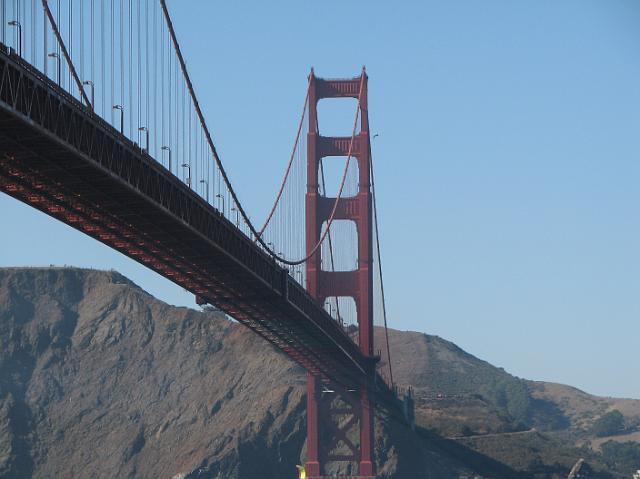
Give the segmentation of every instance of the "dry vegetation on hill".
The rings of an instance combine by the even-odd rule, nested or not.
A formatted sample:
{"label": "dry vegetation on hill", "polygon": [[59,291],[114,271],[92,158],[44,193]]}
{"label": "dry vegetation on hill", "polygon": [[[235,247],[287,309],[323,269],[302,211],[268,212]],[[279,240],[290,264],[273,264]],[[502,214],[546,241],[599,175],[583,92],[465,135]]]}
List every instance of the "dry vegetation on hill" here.
{"label": "dry vegetation on hill", "polygon": [[[301,369],[250,331],[218,314],[173,307],[158,301],[118,273],[71,269],[17,269],[0,269],[0,477],[25,479],[30,477],[127,478],[212,478],[295,477],[295,464],[300,463],[305,441],[305,376]],[[380,471],[390,478],[454,478],[473,471],[460,461],[429,446],[427,441],[397,422],[379,416],[376,441]]]}
{"label": "dry vegetation on hill", "polygon": [[[303,370],[249,331],[219,314],[172,307],[155,299],[117,272],[49,268],[35,269],[0,269],[0,477],[166,477],[203,478],[295,477],[294,466],[305,452],[305,394]],[[567,471],[572,462],[586,455],[601,472],[607,468],[597,453],[572,446],[592,443],[596,449],[610,438],[595,441],[590,431],[598,417],[614,409],[621,410],[630,429],[640,423],[640,401],[597,398],[570,387],[515,378],[436,336],[391,330],[390,337],[396,382],[415,389],[417,432],[379,414],[377,425],[377,457],[383,477],[444,479],[476,474],[496,478],[550,477]],[[637,440],[631,432],[614,439]]]}

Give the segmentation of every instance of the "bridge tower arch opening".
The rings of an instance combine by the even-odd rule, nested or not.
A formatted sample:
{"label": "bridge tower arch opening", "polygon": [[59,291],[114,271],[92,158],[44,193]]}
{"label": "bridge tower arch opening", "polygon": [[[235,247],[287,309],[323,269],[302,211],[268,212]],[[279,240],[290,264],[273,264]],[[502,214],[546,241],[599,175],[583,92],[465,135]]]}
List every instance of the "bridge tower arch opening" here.
{"label": "bridge tower arch opening", "polygon": [[[316,254],[306,262],[307,290],[321,305],[330,297],[352,297],[356,305],[358,345],[363,356],[368,359],[366,375],[362,383],[345,387],[308,373],[307,378],[307,453],[306,470],[309,478],[318,478],[327,473],[332,463],[347,463],[339,470],[360,478],[375,478],[375,469],[373,455],[373,406],[368,392],[376,374],[373,338],[373,249],[372,200],[370,170],[370,142],[367,94],[367,76],[363,67],[361,75],[350,79],[324,79],[316,77],[312,69],[309,84],[309,125],[307,141],[307,190],[305,202],[306,222],[306,247],[308,255],[321,239],[324,224],[329,220],[336,204],[334,219],[351,221],[355,224],[357,236],[357,263],[355,269],[348,271],[327,271],[321,264],[322,254]],[[359,115],[358,127],[352,137],[322,136],[318,129],[318,101],[326,99],[354,98],[358,101]],[[344,156],[357,163],[358,179],[357,193],[352,196],[341,196],[337,199],[323,196],[319,174],[322,160],[331,156]]]}

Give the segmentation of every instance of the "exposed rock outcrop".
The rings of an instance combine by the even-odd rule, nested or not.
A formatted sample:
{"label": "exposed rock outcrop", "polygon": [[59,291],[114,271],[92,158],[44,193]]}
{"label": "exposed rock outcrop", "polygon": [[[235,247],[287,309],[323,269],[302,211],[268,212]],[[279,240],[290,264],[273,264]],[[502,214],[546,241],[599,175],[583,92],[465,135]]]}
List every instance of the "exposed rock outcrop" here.
{"label": "exposed rock outcrop", "polygon": [[[9,269],[0,269],[0,477],[15,478],[41,477],[88,478],[295,478],[295,463],[299,463],[305,440],[305,373],[286,357],[245,328],[216,313],[172,307],[158,301],[118,273],[73,269]],[[468,469],[391,418],[378,417],[376,447],[382,475],[395,478],[454,478]]]}

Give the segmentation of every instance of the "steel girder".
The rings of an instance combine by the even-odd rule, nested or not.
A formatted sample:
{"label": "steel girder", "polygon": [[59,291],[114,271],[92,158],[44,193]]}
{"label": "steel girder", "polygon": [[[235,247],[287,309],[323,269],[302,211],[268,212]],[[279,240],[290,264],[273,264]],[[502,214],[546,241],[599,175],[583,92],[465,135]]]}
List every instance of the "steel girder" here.
{"label": "steel girder", "polygon": [[33,67],[2,46],[0,50],[0,190],[80,230],[141,263],[220,308],[276,346],[308,370],[349,387],[371,387],[366,374],[372,366],[342,329],[306,291],[239,229],[150,156]]}

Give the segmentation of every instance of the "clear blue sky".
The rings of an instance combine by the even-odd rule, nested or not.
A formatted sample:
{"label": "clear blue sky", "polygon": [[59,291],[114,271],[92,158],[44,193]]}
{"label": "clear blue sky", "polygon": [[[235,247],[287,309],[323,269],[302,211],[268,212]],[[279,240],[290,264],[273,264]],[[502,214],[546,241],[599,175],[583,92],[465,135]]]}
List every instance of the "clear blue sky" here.
{"label": "clear blue sky", "polygon": [[[367,1],[190,2],[168,2],[194,82],[219,151],[242,198],[254,218],[262,218],[274,194],[289,153],[311,65],[320,76],[354,76],[364,63],[370,76],[370,117],[373,133],[380,133],[374,144],[384,256],[391,326],[440,335],[478,356],[521,377],[569,383],[595,394],[640,397],[640,2],[636,0],[433,0],[398,2]],[[1,194],[0,265],[66,264],[118,269],[155,295],[171,303],[193,305],[192,296],[125,257]]]}

